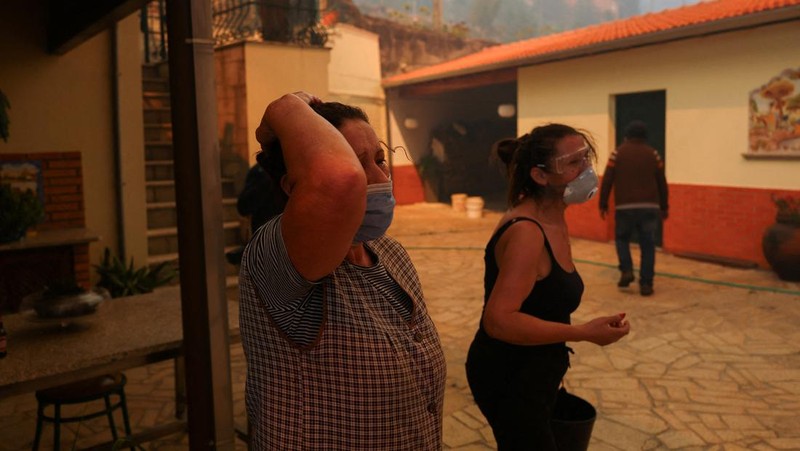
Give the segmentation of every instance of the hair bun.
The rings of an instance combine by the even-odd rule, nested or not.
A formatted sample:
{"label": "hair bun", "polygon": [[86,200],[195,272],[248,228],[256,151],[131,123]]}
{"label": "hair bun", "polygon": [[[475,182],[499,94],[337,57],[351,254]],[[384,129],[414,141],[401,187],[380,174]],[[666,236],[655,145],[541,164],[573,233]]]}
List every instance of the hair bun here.
{"label": "hair bun", "polygon": [[493,147],[493,151],[502,162],[506,165],[510,165],[513,161],[515,153],[519,146],[519,141],[515,138],[507,138],[496,142]]}

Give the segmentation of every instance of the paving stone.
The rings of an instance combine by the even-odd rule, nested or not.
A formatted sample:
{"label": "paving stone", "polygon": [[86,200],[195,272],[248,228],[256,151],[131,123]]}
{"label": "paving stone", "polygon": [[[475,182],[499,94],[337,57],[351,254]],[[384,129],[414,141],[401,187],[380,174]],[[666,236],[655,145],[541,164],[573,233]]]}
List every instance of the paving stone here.
{"label": "paving stone", "polygon": [[658,437],[668,449],[674,449],[685,448],[691,446],[702,446],[705,442],[696,434],[690,430],[671,430],[658,435]]}
{"label": "paving stone", "polygon": [[650,435],[642,432],[628,425],[602,418],[598,418],[595,423],[593,430],[593,437],[596,437],[603,442],[607,444],[612,444],[620,449],[627,450],[634,450],[641,449],[650,436]]}
{"label": "paving stone", "polygon": [[620,390],[604,389],[599,391],[600,397],[604,403],[609,402],[615,402],[621,405],[626,405],[631,408],[650,407],[651,405],[650,399],[645,390],[641,389],[631,390]]}
{"label": "paving stone", "polygon": [[734,429],[757,429],[762,427],[761,423],[755,418],[745,415],[721,415],[721,420],[731,428]]}
{"label": "paving stone", "polygon": [[723,445],[723,449],[726,451],[747,451],[753,448],[751,448],[733,443],[727,443]]}
{"label": "paving stone", "polygon": [[722,439],[716,434],[701,422],[693,422],[687,424],[691,430],[697,434],[706,444],[721,443]]}
{"label": "paving stone", "polygon": [[638,364],[633,368],[633,374],[643,376],[649,377],[656,376],[661,376],[665,374],[667,370],[667,366],[662,363],[644,363]]}
{"label": "paving stone", "polygon": [[651,337],[649,338],[639,339],[631,341],[630,346],[635,349],[639,351],[644,352],[650,351],[665,345],[668,342],[663,339],[655,337]]}
{"label": "paving stone", "polygon": [[653,435],[663,432],[669,428],[668,424],[660,418],[648,410],[631,410],[629,414],[612,414],[606,415],[609,419],[632,427],[642,432]]}
{"label": "paving stone", "polygon": [[718,429],[727,428],[727,423],[723,422],[720,416],[716,414],[702,413],[697,415],[703,423],[707,427],[711,429]]}
{"label": "paving stone", "polygon": [[[575,324],[617,311],[626,311],[633,327],[631,334],[613,345],[601,347],[585,342],[570,344],[576,350],[566,381],[568,389],[598,406],[598,415],[590,450],[699,450],[800,449],[797,419],[800,403],[800,295],[755,291],[663,277],[665,273],[800,291],[800,285],[780,281],[770,271],[729,268],[678,258],[658,250],[656,296],[644,303],[635,288],[620,291],[616,286],[616,257],[613,243],[573,239],[573,254],[587,288],[583,301],[573,318]],[[470,451],[497,449],[491,431],[473,401],[467,385],[463,367],[466,350],[474,335],[483,305],[483,248],[500,214],[489,211],[483,219],[469,220],[441,203],[398,206],[390,233],[406,246],[418,270],[430,313],[439,331],[449,367],[445,403],[445,449]],[[163,362],[126,371],[129,408],[134,430],[173,419],[172,362]],[[35,423],[36,403],[31,394],[0,400],[0,450],[30,449]],[[246,367],[241,346],[230,348],[236,421],[244,420],[243,384]],[[188,434],[178,434],[149,443],[147,449],[188,450]],[[78,444],[107,441],[109,430],[101,420],[83,429],[87,433],[96,430],[96,437],[82,435]],[[74,430],[63,441],[64,447],[73,445]],[[236,440],[235,449],[245,450],[243,442]]]}
{"label": "paving stone", "polygon": [[614,373],[606,373],[602,375],[595,374],[594,378],[586,380],[581,384],[582,388],[597,389],[622,390],[629,390],[634,391],[640,388],[637,380],[632,378],[626,378],[614,377]]}
{"label": "paving stone", "polygon": [[453,417],[471,429],[476,430],[480,429],[486,425],[486,421],[479,421],[469,414],[463,411],[453,412]]}
{"label": "paving stone", "polygon": [[766,439],[766,443],[772,447],[776,449],[787,450],[796,450],[800,449],[800,437],[796,438],[772,438]]}
{"label": "paving stone", "polygon": [[667,345],[663,345],[647,351],[653,358],[662,363],[668,364],[676,361],[682,357],[687,355],[688,351],[676,347],[668,344]]}
{"label": "paving stone", "polygon": [[482,440],[482,435],[478,431],[471,429],[465,424],[453,417],[445,417],[443,424],[443,441],[446,446],[451,448],[465,446]]}

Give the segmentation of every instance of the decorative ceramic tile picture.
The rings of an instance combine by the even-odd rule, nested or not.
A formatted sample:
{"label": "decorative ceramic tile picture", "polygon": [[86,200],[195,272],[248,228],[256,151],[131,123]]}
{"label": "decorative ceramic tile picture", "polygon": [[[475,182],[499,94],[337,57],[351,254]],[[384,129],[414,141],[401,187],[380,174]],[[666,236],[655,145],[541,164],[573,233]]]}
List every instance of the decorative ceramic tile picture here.
{"label": "decorative ceramic tile picture", "polygon": [[750,108],[749,133],[749,148],[747,156],[775,156],[800,157],[800,68],[786,70],[763,85],[750,93],[749,104]]}

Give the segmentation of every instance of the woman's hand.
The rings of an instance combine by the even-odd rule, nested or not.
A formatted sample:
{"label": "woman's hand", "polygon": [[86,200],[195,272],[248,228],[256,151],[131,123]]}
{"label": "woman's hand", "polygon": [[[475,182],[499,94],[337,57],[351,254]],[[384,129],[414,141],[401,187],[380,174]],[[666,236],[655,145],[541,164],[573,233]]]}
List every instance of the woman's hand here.
{"label": "woman's hand", "polygon": [[585,335],[585,340],[603,346],[613,343],[617,341],[629,333],[630,329],[630,324],[625,319],[626,313],[619,313],[621,314],[596,318],[582,325],[578,326]]}
{"label": "woman's hand", "polygon": [[[267,112],[265,111],[259,126],[256,131],[256,139],[262,146],[262,148],[267,148],[277,138],[272,128],[269,124],[267,118]],[[311,105],[322,102],[321,99],[305,91],[300,91],[290,94],[300,99],[307,104]],[[269,105],[271,106],[283,99],[278,99]]]}

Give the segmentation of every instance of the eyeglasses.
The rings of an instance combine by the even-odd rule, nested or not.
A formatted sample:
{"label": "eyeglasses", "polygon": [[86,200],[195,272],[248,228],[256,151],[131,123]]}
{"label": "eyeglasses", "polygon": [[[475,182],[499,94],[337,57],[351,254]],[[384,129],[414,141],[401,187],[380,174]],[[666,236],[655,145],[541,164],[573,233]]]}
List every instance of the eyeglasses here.
{"label": "eyeglasses", "polygon": [[[562,174],[566,172],[581,170],[591,164],[591,148],[587,143],[585,146],[578,150],[569,154],[560,156],[553,159],[552,168],[552,172],[558,174]],[[540,163],[539,167],[546,168],[546,165],[541,165]]]}

